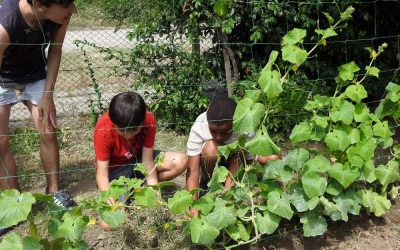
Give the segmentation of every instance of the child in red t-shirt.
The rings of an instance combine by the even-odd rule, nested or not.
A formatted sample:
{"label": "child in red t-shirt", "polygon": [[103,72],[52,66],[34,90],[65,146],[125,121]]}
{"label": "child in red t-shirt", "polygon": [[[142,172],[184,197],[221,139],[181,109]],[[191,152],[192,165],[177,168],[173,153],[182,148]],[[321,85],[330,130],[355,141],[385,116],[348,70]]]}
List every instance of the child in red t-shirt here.
{"label": "child in red t-shirt", "polygon": [[[153,149],[156,131],[155,124],[156,124],[154,115],[150,112],[146,111],[146,105],[142,97],[138,94],[134,92],[124,92],[113,97],[110,103],[109,112],[104,114],[97,123],[94,132],[94,143],[96,162],[97,167],[96,172],[96,179],[97,185],[100,191],[105,191],[109,189],[111,180],[124,176],[128,178],[134,176],[139,177],[134,170],[136,163],[143,162],[148,172],[148,176],[146,180],[148,185],[152,185],[156,184],[160,181],[165,181],[170,180],[181,174],[186,169],[187,159],[185,153],[173,152],[165,152],[164,159],[162,165],[155,167],[153,160],[154,154]],[[100,226],[105,230],[110,230],[109,226],[103,222],[100,222]],[[110,205],[115,204],[115,200],[111,198],[107,201]]]}

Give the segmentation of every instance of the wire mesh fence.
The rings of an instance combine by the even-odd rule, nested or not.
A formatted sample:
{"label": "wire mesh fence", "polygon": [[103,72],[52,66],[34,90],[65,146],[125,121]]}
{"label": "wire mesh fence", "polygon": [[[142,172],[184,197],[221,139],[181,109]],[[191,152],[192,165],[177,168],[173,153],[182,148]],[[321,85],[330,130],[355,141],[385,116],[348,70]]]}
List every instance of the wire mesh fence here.
{"label": "wire mesh fence", "polygon": [[[93,142],[91,141],[93,130],[89,123],[93,103],[98,100],[98,92],[102,93],[100,100],[104,108],[108,107],[109,102],[115,94],[129,90],[136,90],[140,93],[151,92],[152,89],[134,86],[135,72],[126,72],[128,65],[114,59],[109,59],[106,53],[101,53],[101,47],[129,54],[131,49],[138,45],[137,41],[129,39],[130,28],[122,28],[115,30],[113,26],[108,28],[88,29],[79,30],[75,28],[68,31],[64,42],[62,61],[54,93],[54,98],[57,109],[58,124],[61,129],[59,140],[60,146],[64,141],[68,141],[68,147],[61,150],[61,182],[69,185],[71,194],[76,195],[84,189],[89,190],[93,196],[96,191]],[[387,58],[400,58],[400,29],[398,24],[393,24],[394,28],[384,32],[380,27],[391,24],[385,23],[385,14],[376,10],[369,24],[373,28],[369,36],[358,34],[346,34],[337,39],[327,42],[327,48],[323,47],[309,60],[316,65],[313,79],[308,79],[311,83],[311,88],[304,88],[297,86],[290,86],[294,92],[302,92],[309,98],[320,89],[324,87],[323,83],[329,81],[333,82],[337,72],[324,70],[322,58],[328,56],[337,57],[337,66],[352,59],[352,55],[348,55],[349,51],[353,51],[357,48],[371,47],[375,48],[384,42],[390,44],[387,53]],[[24,188],[35,188],[42,179],[40,188],[44,190],[46,184],[43,182],[45,173],[37,167],[40,161],[38,154],[24,155],[16,154],[15,158],[17,162],[28,161],[36,165],[24,169],[17,174],[20,179],[24,179]],[[279,49],[281,45],[280,41],[261,42],[255,43],[244,41],[227,43],[234,49],[246,46],[253,56],[257,57],[260,51]],[[214,34],[199,41],[201,52],[211,52],[218,61],[222,59],[221,45],[227,44],[219,39],[218,35]],[[10,126],[14,129],[31,123],[30,113],[23,104],[19,103],[12,108]],[[169,44],[173,47],[190,52],[196,44],[180,36],[173,40],[166,40],[163,36],[154,37],[154,43]],[[399,79],[400,59],[393,59],[399,63],[381,69],[381,74],[383,80],[382,85],[386,85],[390,81],[395,81]],[[216,85],[227,87],[222,77],[205,82],[203,78],[197,82],[179,84],[181,88],[187,88],[201,84],[212,86]],[[306,113],[300,106],[299,108],[283,114],[271,114],[271,116],[283,120]],[[374,9],[379,9],[379,4],[389,4],[400,10],[400,1],[365,1],[358,4],[372,5]],[[189,126],[193,125],[194,120],[188,120],[184,122],[176,122],[172,120],[163,120],[156,131],[160,131],[173,125],[183,124]],[[38,133],[31,130],[14,131],[11,141],[15,137],[27,138]],[[161,60],[156,62],[142,62],[142,67],[150,70],[156,65],[169,65]],[[177,151],[184,151],[185,138],[178,138],[184,143],[176,148]],[[288,32],[292,28],[286,23],[281,23],[282,28]],[[376,161],[385,161],[390,157],[384,156],[377,156]],[[171,150],[172,142],[158,150]],[[376,99],[368,103],[372,105],[382,98],[381,92]],[[328,51],[333,48],[341,54],[330,55]],[[178,140],[175,138],[160,138],[169,142]],[[83,41],[87,44],[93,44],[98,48],[82,43],[76,44],[76,40]],[[184,181],[181,175],[180,180],[180,187],[184,188]],[[297,1],[288,1],[287,4],[301,4]],[[191,99],[188,95],[180,98]],[[333,2],[323,2],[328,6]],[[305,47],[313,44],[305,42]],[[168,197],[172,196],[173,192],[167,193]],[[309,1],[302,4],[313,4]],[[156,96],[159,100],[164,96]],[[360,20],[354,20],[355,24]]]}

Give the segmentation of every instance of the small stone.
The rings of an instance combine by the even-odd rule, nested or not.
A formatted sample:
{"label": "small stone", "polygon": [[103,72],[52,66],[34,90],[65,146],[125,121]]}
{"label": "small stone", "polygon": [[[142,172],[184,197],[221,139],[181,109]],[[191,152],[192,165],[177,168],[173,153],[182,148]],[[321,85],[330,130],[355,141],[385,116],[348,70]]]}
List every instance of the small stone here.
{"label": "small stone", "polygon": [[106,239],[105,238],[105,234],[101,233],[103,234],[98,235],[97,239],[100,240]]}

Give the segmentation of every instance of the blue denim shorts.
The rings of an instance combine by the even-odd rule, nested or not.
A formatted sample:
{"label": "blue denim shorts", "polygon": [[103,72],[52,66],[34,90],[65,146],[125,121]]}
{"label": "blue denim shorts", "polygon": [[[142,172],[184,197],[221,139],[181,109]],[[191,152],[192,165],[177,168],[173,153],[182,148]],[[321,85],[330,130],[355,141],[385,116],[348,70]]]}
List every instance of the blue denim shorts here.
{"label": "blue denim shorts", "polygon": [[[47,80],[44,79],[25,84],[11,83],[2,83],[0,80],[0,105],[14,104],[20,101],[28,101],[35,105],[38,104],[43,95],[46,82]],[[19,91],[19,95],[17,95],[17,91]]]}
{"label": "blue denim shorts", "polygon": [[[144,179],[145,177],[142,173],[136,170],[135,171],[135,166],[139,163],[141,163],[141,161],[136,161],[132,163],[121,167],[113,171],[110,171],[109,174],[109,180],[110,182],[115,179],[119,179],[122,176],[124,176],[128,178],[133,178]],[[154,150],[153,153],[153,159],[157,157],[161,152],[160,150]]]}

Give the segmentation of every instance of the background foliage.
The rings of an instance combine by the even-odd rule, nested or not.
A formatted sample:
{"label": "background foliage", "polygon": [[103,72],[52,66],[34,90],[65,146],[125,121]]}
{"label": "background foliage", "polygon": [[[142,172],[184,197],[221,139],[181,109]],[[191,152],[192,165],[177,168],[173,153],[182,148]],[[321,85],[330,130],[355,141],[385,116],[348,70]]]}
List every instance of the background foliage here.
{"label": "background foliage", "polygon": [[[165,122],[172,121],[170,127],[185,131],[191,126],[183,123],[190,120],[205,109],[205,103],[209,95],[205,95],[204,89],[215,89],[216,85],[228,87],[227,83],[233,80],[253,80],[258,78],[258,74],[267,61],[267,56],[273,50],[279,48],[281,37],[294,27],[305,29],[309,34],[319,27],[328,25],[323,12],[335,13],[334,18],[351,3],[356,9],[353,21],[341,28],[342,32],[330,41],[329,48],[322,48],[304,66],[303,74],[286,87],[285,93],[290,101],[276,100],[274,111],[282,117],[268,120],[267,127],[284,137],[297,121],[306,114],[301,114],[299,108],[305,104],[304,97],[311,93],[332,94],[335,86],[328,81],[335,77],[336,72],[332,69],[351,58],[362,67],[368,57],[363,51],[366,46],[372,47],[384,42],[388,43],[388,51],[377,65],[382,69],[380,80],[370,79],[365,83],[369,96],[368,101],[375,101],[382,97],[386,85],[380,83],[392,80],[393,74],[399,65],[398,22],[397,3],[380,1],[364,2],[349,0],[330,3],[318,1],[280,2],[276,1],[190,0],[159,1],[128,1],[124,0],[110,1],[95,1],[103,11],[105,20],[114,20],[133,28],[129,36],[139,44],[134,47],[129,55],[130,59],[122,61],[136,76],[135,87],[138,82],[155,89],[154,96],[162,96],[151,105]],[[179,42],[186,39],[192,43],[192,48],[179,48]],[[317,36],[310,36],[303,42],[306,48],[316,41]],[[181,101],[180,96],[196,97],[190,105]],[[240,96],[243,83],[233,86]],[[159,108],[172,103],[177,104],[170,109]],[[175,79],[171,79],[168,72],[173,72]],[[174,118],[178,113],[183,114],[182,118]],[[203,46],[211,40],[212,46]],[[169,86],[164,92],[162,85]],[[223,57],[226,50],[229,57]],[[176,123],[184,122],[177,127]],[[382,15],[386,17],[377,19]]]}

